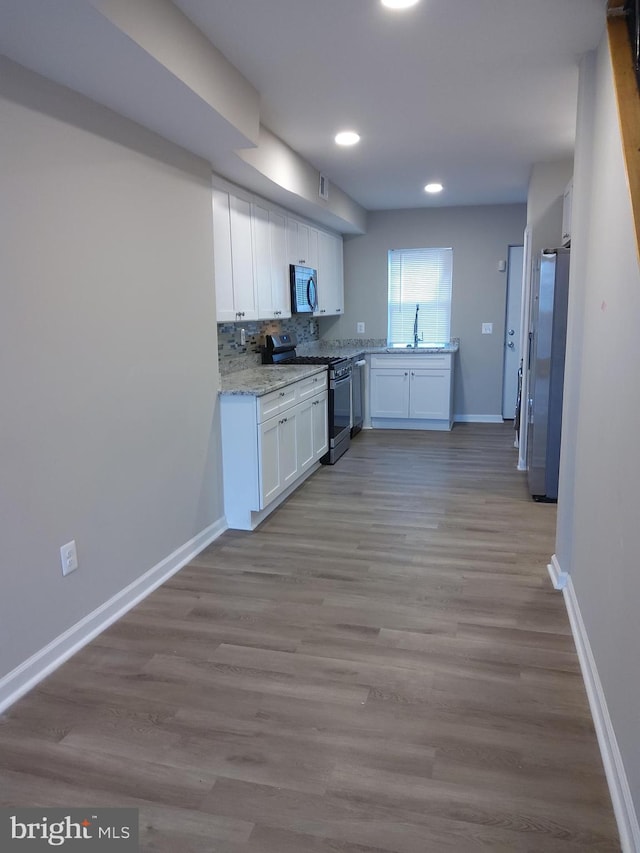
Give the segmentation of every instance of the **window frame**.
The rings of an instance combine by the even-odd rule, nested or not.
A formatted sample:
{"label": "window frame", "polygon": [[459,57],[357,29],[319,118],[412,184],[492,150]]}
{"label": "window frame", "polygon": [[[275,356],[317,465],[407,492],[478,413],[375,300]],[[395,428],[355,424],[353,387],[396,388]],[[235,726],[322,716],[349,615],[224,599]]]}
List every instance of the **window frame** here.
{"label": "window frame", "polygon": [[[451,316],[453,281],[453,247],[413,247],[388,250],[387,315],[387,346],[414,345],[413,333],[416,303],[421,307],[418,313],[418,335],[421,343],[448,343],[451,338]],[[425,264],[429,265],[428,269],[423,268]]]}

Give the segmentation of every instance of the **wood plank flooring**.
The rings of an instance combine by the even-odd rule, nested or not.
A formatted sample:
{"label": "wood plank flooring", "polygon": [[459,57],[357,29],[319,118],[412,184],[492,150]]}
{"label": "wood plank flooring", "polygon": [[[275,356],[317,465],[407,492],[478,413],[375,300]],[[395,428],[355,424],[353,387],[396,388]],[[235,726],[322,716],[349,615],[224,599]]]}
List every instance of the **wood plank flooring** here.
{"label": "wood plank flooring", "polygon": [[321,469],[253,533],[227,532],[192,563],[0,717],[0,802],[4,805],[139,807],[142,850],[166,853],[464,853],[468,851],[580,853],[620,849],[603,770],[562,597],[552,589],[545,567],[554,549],[555,506],[531,502],[516,462],[512,428],[500,425],[459,425],[450,433],[365,431],[335,467]]}

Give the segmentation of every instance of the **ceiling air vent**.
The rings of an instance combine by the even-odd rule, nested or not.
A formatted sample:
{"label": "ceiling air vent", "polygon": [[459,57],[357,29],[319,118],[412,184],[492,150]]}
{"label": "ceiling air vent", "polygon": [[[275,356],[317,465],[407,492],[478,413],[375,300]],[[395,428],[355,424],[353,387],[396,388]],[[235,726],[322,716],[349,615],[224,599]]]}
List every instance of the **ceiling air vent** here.
{"label": "ceiling air vent", "polygon": [[328,200],[329,195],[329,184],[328,180],[324,175],[320,174],[319,177],[319,195],[323,200]]}

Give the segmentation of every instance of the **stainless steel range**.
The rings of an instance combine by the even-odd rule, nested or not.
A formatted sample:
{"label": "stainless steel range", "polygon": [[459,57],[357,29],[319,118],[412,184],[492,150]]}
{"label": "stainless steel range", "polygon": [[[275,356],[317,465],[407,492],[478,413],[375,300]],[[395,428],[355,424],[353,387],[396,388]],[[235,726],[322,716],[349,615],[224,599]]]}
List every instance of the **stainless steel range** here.
{"label": "stainless steel range", "polygon": [[298,355],[296,351],[297,339],[294,333],[284,333],[279,335],[266,335],[266,344],[262,352],[262,364],[281,365],[304,364],[326,364],[328,372],[328,425],[329,451],[319,461],[324,464],[334,464],[350,446],[351,394],[352,364],[348,358],[327,355],[321,356]]}

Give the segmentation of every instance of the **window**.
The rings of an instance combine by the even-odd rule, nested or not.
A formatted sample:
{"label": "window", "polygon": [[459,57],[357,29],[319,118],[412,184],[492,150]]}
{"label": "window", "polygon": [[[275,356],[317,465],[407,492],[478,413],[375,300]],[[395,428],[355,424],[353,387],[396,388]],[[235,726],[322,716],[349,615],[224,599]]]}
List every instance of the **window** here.
{"label": "window", "polygon": [[412,344],[414,340],[414,325],[416,317],[416,306],[419,306],[417,317],[417,333],[420,341],[441,343],[450,341],[450,325],[452,282],[452,248],[447,248],[390,249],[388,256],[388,344]]}

